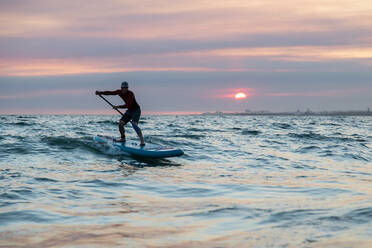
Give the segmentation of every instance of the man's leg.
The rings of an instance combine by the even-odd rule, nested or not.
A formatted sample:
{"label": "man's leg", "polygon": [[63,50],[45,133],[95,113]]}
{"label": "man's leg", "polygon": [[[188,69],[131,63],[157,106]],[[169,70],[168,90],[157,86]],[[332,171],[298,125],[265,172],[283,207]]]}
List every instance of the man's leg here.
{"label": "man's leg", "polygon": [[125,130],[124,126],[130,121],[131,117],[130,112],[129,114],[127,110],[122,117],[119,122],[119,129],[121,136],[121,140],[124,141],[125,141]]}
{"label": "man's leg", "polygon": [[141,145],[145,145],[145,144],[142,133],[141,129],[138,127],[138,123],[134,121],[130,122],[132,123],[132,125],[140,139]]}
{"label": "man's leg", "polygon": [[124,141],[125,141],[125,127],[124,129],[125,122],[122,120],[120,120],[119,123],[119,129],[121,136],[121,140]]}

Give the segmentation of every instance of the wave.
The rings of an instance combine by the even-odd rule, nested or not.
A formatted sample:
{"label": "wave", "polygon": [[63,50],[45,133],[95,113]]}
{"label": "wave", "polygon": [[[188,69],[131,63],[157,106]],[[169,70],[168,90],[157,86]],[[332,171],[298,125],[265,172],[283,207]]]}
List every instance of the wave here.
{"label": "wave", "polygon": [[348,153],[346,153],[345,152],[344,157],[353,159],[357,160],[366,161],[364,162],[369,162],[369,159],[366,158],[360,155]]}
{"label": "wave", "polygon": [[84,185],[86,187],[119,187],[130,186],[130,184],[124,183],[114,182],[110,182],[98,179],[94,179],[94,180],[81,181],[80,184]]}
{"label": "wave", "polygon": [[119,147],[112,145],[114,144],[106,143],[100,143],[94,142],[92,141],[91,143],[87,143],[87,147],[91,150],[96,153],[113,156],[116,156],[125,155],[126,153],[122,151]]}
{"label": "wave", "polygon": [[160,137],[165,137],[162,135],[153,135],[149,136],[144,136],[145,142],[155,144],[166,146],[181,146],[179,145],[193,144],[190,142],[185,142],[184,140],[180,141],[179,139],[164,139]]}
{"label": "wave", "polygon": [[256,130],[248,130],[246,129],[241,132],[243,135],[257,135],[261,133],[260,131]]}
{"label": "wave", "polygon": [[57,146],[62,148],[63,149],[74,149],[84,145],[84,141],[83,143],[80,138],[73,138],[62,136],[45,136],[41,138],[42,143],[43,142],[46,143],[51,146]]}
{"label": "wave", "polygon": [[326,221],[336,222],[341,223],[348,223],[363,224],[368,223],[372,221],[372,210],[371,206],[366,208],[362,208],[353,210],[343,215],[337,216],[333,215],[319,218],[319,220]]}
{"label": "wave", "polygon": [[213,205],[209,206],[206,206],[212,208],[202,211],[196,211],[191,213],[180,215],[177,216],[184,217],[190,216],[197,217],[209,217],[207,218],[214,217],[218,217],[236,215],[242,215],[247,214],[251,212],[255,212],[256,210],[255,209],[239,207],[238,206],[224,207],[220,207],[217,205]]}
{"label": "wave", "polygon": [[[355,141],[362,142],[367,142],[367,139],[365,138],[366,137],[359,134],[354,134],[352,135],[351,135]],[[368,138],[370,138],[369,136]]]}
{"label": "wave", "polygon": [[61,218],[61,216],[48,213],[44,211],[36,210],[21,210],[17,211],[11,211],[0,213],[0,222],[4,224],[8,223],[17,222],[25,222],[44,223],[50,223],[50,222]]}
{"label": "wave", "polygon": [[199,128],[188,128],[187,131],[192,132],[210,132],[214,130]]}
{"label": "wave", "polygon": [[5,146],[1,146],[0,148],[0,152],[1,156],[12,154],[19,154],[23,155],[28,154],[32,152],[32,150],[28,145],[21,143],[12,143],[14,144],[9,144]]}
{"label": "wave", "polygon": [[342,126],[340,124],[334,123],[321,123],[318,125],[325,126]]}
{"label": "wave", "polygon": [[97,121],[94,123],[101,124],[105,124],[118,125],[118,121],[108,120],[100,120],[102,121]]}
{"label": "wave", "polygon": [[290,133],[287,135],[293,138],[304,139],[306,139],[321,140],[325,140],[329,139],[328,137],[318,134],[310,132],[311,133]]}
{"label": "wave", "polygon": [[175,135],[172,137],[179,138],[183,138],[194,139],[199,140],[205,137],[205,135],[191,134],[178,134],[180,135]]}
{"label": "wave", "polygon": [[4,122],[3,124],[8,126],[23,127],[36,125],[36,123],[35,122],[31,122],[27,120],[23,121],[14,121]]}
{"label": "wave", "polygon": [[[42,137],[41,140],[49,146],[57,147],[63,150],[69,150],[80,149],[96,154],[102,154],[112,156],[120,156],[127,154],[118,147],[108,143],[100,143],[94,142],[91,136],[88,136],[80,138],[74,138],[62,136],[53,136],[51,137]],[[38,180],[50,180],[45,178],[39,178]]]}
{"label": "wave", "polygon": [[41,141],[47,144],[48,146],[57,147],[63,150],[71,150],[80,149],[96,154],[115,155],[119,155],[124,153],[117,150],[121,150],[120,149],[113,147],[107,149],[107,147],[103,148],[93,141],[91,136],[85,136],[80,138],[76,138],[61,136],[51,136],[46,137],[41,137]]}
{"label": "wave", "polygon": [[242,128],[238,127],[232,127],[231,130],[242,130]]}
{"label": "wave", "polygon": [[326,141],[345,142],[364,142],[367,140],[362,139],[358,139],[347,137],[341,137],[331,136],[327,136],[312,132],[308,132],[310,133],[288,133],[288,136],[294,138],[302,139],[315,140]]}
{"label": "wave", "polygon": [[300,149],[295,150],[295,152],[301,153],[305,153],[310,152],[315,150],[319,150],[320,148],[319,146],[311,145],[312,146],[307,146],[299,148]]}
{"label": "wave", "polygon": [[58,182],[57,180],[49,178],[41,177],[37,177],[33,179],[39,182],[54,183]]}
{"label": "wave", "polygon": [[22,126],[30,126],[35,125],[35,123],[26,121],[19,121],[21,122],[10,123],[11,125]]}
{"label": "wave", "polygon": [[2,201],[5,200],[15,200],[22,199],[18,194],[10,193],[4,193],[0,194],[0,199],[2,199]]}
{"label": "wave", "polygon": [[292,125],[285,123],[275,123],[271,124],[275,127],[277,127],[283,129],[291,129],[292,127]]}
{"label": "wave", "polygon": [[269,218],[261,222],[261,224],[274,223],[282,223],[281,226],[290,226],[295,225],[304,221],[304,219],[309,218],[309,217],[323,213],[326,210],[316,209],[295,209],[297,210],[288,211],[284,211],[271,214]]}
{"label": "wave", "polygon": [[17,116],[17,119],[35,119],[39,117],[33,116]]}

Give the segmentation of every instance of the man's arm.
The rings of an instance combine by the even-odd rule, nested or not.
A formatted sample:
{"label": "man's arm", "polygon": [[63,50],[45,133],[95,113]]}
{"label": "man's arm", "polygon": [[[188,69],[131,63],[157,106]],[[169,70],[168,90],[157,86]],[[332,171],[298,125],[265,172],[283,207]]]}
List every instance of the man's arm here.
{"label": "man's arm", "polygon": [[114,107],[115,109],[122,108],[127,108],[126,105],[119,105]]}
{"label": "man's arm", "polygon": [[118,95],[120,92],[120,90],[117,90],[113,91],[97,91],[95,92],[97,96],[98,95]]}

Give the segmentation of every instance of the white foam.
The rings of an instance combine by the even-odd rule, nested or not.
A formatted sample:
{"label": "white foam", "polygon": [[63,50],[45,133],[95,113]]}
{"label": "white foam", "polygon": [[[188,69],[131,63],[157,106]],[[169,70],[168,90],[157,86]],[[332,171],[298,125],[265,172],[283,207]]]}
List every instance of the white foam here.
{"label": "white foam", "polygon": [[97,149],[104,154],[109,155],[114,155],[112,156],[119,155],[123,155],[127,154],[123,151],[117,146],[116,146],[111,142],[100,142],[94,141],[94,143],[93,143],[96,149]]}

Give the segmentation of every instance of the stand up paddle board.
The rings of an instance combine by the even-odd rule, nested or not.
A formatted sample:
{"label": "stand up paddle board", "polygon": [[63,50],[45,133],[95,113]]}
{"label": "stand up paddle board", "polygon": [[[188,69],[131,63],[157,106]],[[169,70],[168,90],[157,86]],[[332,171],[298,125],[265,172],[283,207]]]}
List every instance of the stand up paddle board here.
{"label": "stand up paddle board", "polygon": [[149,158],[163,158],[179,156],[183,155],[185,153],[181,149],[175,148],[165,147],[153,144],[146,144],[145,146],[141,146],[138,142],[129,141],[123,142],[117,142],[113,137],[105,136],[98,135],[93,138],[95,142],[100,143],[105,143],[119,148],[123,151],[131,155]]}

